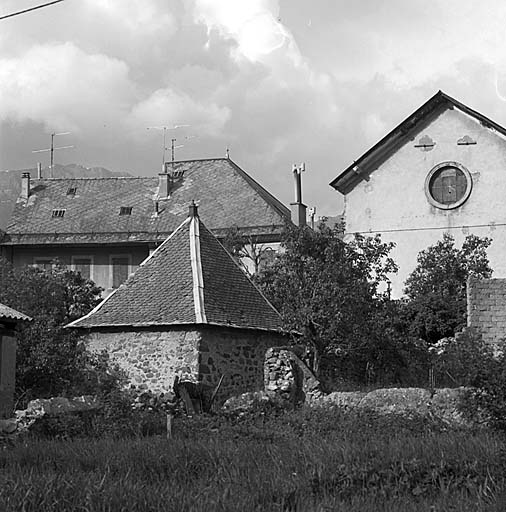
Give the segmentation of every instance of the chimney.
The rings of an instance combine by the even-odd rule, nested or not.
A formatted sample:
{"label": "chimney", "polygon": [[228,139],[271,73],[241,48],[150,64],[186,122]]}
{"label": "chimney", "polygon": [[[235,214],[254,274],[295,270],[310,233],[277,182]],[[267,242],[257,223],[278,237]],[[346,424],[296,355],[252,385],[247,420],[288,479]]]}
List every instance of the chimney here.
{"label": "chimney", "polygon": [[158,198],[161,199],[167,199],[169,196],[170,187],[169,186],[169,182],[170,178],[168,173],[164,171],[166,170],[164,164],[162,167],[162,171],[159,175],[159,185]]}
{"label": "chimney", "polygon": [[39,161],[37,164],[37,176],[39,180],[42,179],[42,165]]}
{"label": "chimney", "polygon": [[30,173],[28,172],[23,172],[21,178],[21,198],[26,199],[28,199],[30,194]]}
{"label": "chimney", "polygon": [[305,165],[304,163],[299,166],[294,164],[292,168],[295,184],[295,194],[296,200],[294,203],[290,203],[291,211],[291,219],[294,224],[301,227],[306,225],[306,206],[302,202],[301,174],[305,169]]}
{"label": "chimney", "polygon": [[189,217],[193,218],[194,217],[198,217],[198,207],[195,203],[193,199],[191,203],[189,206]]}

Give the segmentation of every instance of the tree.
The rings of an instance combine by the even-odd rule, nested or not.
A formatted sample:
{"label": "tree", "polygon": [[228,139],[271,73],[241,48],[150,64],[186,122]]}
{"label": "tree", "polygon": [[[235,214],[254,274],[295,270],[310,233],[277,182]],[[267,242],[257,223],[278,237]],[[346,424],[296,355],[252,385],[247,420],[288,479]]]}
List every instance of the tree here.
{"label": "tree", "polygon": [[96,375],[92,375],[96,369],[103,368],[104,362],[101,358],[88,354],[75,331],[63,326],[90,311],[99,302],[101,290],[92,282],[58,264],[51,270],[44,271],[34,267],[14,268],[4,260],[0,260],[0,302],[32,316],[33,321],[19,327],[17,335],[18,339],[16,385],[17,395],[24,394],[29,398],[55,395],[63,393],[81,393],[89,380],[96,380]]}
{"label": "tree", "polygon": [[244,235],[236,225],[227,230],[225,238],[221,240],[224,247],[229,252],[248,275],[253,276],[257,274],[262,263],[267,259],[272,251],[272,249],[264,244],[258,242],[257,238],[251,235]]}
{"label": "tree", "polygon": [[456,249],[454,238],[445,232],[442,239],[435,244],[420,252],[417,259],[417,265],[405,282],[405,293],[407,297],[406,309],[407,319],[411,326],[410,332],[430,344],[436,343],[439,339],[453,336],[455,332],[465,326],[466,320],[466,285],[468,277],[487,278],[492,274],[486,251],[491,242],[490,238],[482,238],[475,235],[468,235],[460,249]]}
{"label": "tree", "polygon": [[380,291],[381,284],[387,281],[388,274],[396,271],[397,267],[389,255],[393,243],[382,243],[380,237],[367,237],[357,236],[351,243],[345,243],[341,236],[342,231],[338,226],[332,229],[323,224],[316,232],[309,228],[288,227],[284,233],[282,245],[284,250],[278,255],[273,263],[260,271],[257,281],[267,296],[282,315],[286,328],[301,333],[301,341],[310,347],[313,370],[318,373],[322,355],[333,355],[344,359],[352,356],[364,370],[367,353],[371,353],[372,330],[377,311],[384,296]]}

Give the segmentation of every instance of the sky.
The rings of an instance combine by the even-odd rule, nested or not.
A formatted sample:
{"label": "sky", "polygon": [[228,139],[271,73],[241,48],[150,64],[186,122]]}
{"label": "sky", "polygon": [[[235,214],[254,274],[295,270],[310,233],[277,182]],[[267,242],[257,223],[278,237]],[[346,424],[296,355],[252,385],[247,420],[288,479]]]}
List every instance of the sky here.
{"label": "sky", "polygon": [[[49,7],[0,21],[0,170],[35,167],[37,160],[48,165],[49,153],[34,154],[32,150],[50,147],[50,133],[71,132],[55,137],[55,146],[75,146],[55,152],[55,162],[99,166],[144,177],[160,171],[163,155],[163,131],[152,127],[166,126],[167,156],[170,160],[170,139],[176,138],[176,160],[223,157],[228,147],[231,158],[285,204],[294,200],[292,164],[305,162],[306,171],[303,175],[303,202],[317,208],[317,215],[337,215],[343,210],[342,196],[327,183],[440,89],[501,124],[506,125],[506,2],[499,0],[354,0],[67,0]],[[0,0],[0,16],[41,4],[47,0]]]}

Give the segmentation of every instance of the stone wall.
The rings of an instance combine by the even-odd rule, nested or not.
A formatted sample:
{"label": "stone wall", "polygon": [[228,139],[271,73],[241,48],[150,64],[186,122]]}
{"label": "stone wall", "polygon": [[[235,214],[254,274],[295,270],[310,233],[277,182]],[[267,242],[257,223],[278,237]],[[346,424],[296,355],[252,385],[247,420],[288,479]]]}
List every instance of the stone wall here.
{"label": "stone wall", "polygon": [[106,350],[109,354],[112,361],[118,363],[127,373],[131,383],[143,389],[148,389],[157,393],[170,391],[176,375],[186,380],[196,381],[198,374],[198,349],[201,337],[200,333],[195,330],[185,330],[181,328],[163,329],[156,329],[152,328],[148,330],[124,331],[111,331],[93,332],[87,335],[86,340],[89,348],[93,351],[99,352]]}
{"label": "stone wall", "polygon": [[503,344],[506,339],[506,279],[480,279],[469,278],[467,285],[467,325],[477,331],[482,337],[484,341],[495,346]]}
{"label": "stone wall", "polygon": [[130,331],[108,330],[86,334],[86,342],[90,350],[97,352],[107,350],[112,361],[118,363],[126,372],[131,383],[143,389],[148,389],[157,393],[170,391],[176,375],[182,380],[200,382],[210,389],[214,389],[223,374],[223,380],[216,399],[218,403],[233,395],[263,389],[265,353],[269,347],[286,343],[285,336],[261,331],[213,326],[195,326],[191,331],[183,328],[149,329]]}
{"label": "stone wall", "polygon": [[305,364],[299,356],[301,351],[301,347],[273,347],[267,351],[265,359],[264,376],[265,390],[275,392],[283,398],[293,403],[306,402],[323,396],[320,383],[309,367]]}
{"label": "stone wall", "polygon": [[13,409],[13,404],[15,384],[16,350],[16,342],[14,337],[5,332],[0,332],[0,418],[9,417]]}
{"label": "stone wall", "polygon": [[223,374],[223,381],[217,396],[217,401],[222,402],[228,397],[250,391],[262,390],[264,385],[264,363],[266,351],[270,347],[286,343],[286,338],[279,334],[259,331],[235,329],[210,326],[202,329],[202,339],[200,343],[199,366],[199,379],[204,384],[215,387]]}

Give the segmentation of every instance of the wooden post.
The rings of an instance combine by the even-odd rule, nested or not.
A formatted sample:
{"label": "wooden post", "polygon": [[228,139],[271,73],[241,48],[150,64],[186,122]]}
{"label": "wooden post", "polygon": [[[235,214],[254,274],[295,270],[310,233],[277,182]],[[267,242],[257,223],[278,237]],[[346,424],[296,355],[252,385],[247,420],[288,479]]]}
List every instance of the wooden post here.
{"label": "wooden post", "polygon": [[166,431],[166,436],[167,440],[173,439],[172,438],[172,431],[173,417],[174,417],[172,413],[167,413],[166,423],[167,433]]}

